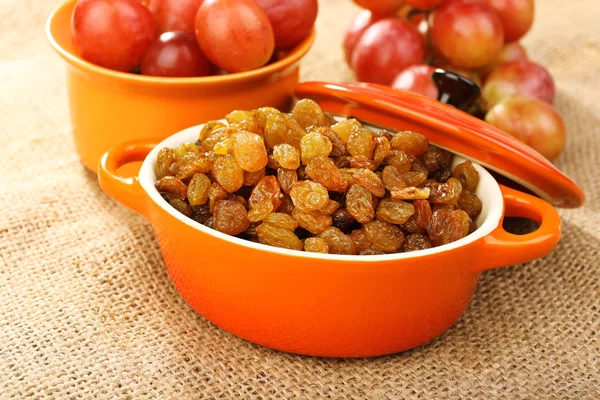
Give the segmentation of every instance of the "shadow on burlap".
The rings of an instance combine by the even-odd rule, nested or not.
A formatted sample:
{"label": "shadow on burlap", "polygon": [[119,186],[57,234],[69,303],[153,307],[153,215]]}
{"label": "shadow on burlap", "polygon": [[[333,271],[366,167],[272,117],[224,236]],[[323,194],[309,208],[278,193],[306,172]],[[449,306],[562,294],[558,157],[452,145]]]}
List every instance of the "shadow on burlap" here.
{"label": "shadow on burlap", "polygon": [[[0,398],[301,398],[428,399],[516,398],[600,399],[599,321],[600,181],[597,174],[600,157],[600,110],[596,104],[600,82],[600,36],[594,16],[600,9],[593,0],[572,1],[538,0],[538,20],[525,42],[532,58],[549,67],[558,85],[556,104],[570,129],[568,147],[556,164],[583,187],[589,199],[585,208],[561,211],[565,231],[559,246],[547,257],[527,264],[486,272],[465,314],[447,333],[424,347],[398,355],[362,360],[321,359],[279,353],[240,340],[212,325],[187,306],[168,279],[154,235],[146,221],[108,198],[100,191],[93,175],[80,166],[71,142],[62,64],[43,39],[43,22],[58,1],[7,0],[3,5],[0,50],[3,57],[0,65],[2,162],[0,186]],[[355,11],[349,0],[321,0],[318,43],[303,64],[303,79],[351,81],[339,47],[344,28]]]}

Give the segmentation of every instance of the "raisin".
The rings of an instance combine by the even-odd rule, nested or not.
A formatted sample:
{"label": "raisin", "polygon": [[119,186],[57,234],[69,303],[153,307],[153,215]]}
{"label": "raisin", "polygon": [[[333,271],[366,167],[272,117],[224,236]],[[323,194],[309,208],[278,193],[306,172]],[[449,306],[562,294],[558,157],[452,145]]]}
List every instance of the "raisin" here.
{"label": "raisin", "polygon": [[186,180],[190,179],[193,175],[197,173],[201,173],[205,174],[211,171],[214,163],[212,159],[202,154],[191,154],[190,153],[191,157],[181,158],[182,163],[177,162],[172,166],[171,170],[177,178],[182,180]]}
{"label": "raisin", "polygon": [[157,157],[156,174],[156,178],[159,179],[163,178],[163,177],[171,175],[170,169],[175,159],[173,150],[169,148],[164,148],[159,151]]}
{"label": "raisin", "polygon": [[188,189],[186,185],[181,180],[176,178],[172,176],[166,176],[157,181],[155,184],[156,189],[161,192],[166,192],[175,196],[178,198],[185,199],[187,195]]}
{"label": "raisin", "polygon": [[376,166],[379,166],[385,159],[387,157],[391,154],[391,146],[389,140],[384,136],[374,136],[375,147],[373,157],[373,161]]}
{"label": "raisin", "polygon": [[392,165],[388,165],[383,168],[382,174],[382,181],[386,190],[395,191],[403,189],[407,187],[407,183],[404,178],[402,173],[398,169],[398,168]]}
{"label": "raisin", "polygon": [[364,156],[351,156],[350,158],[349,156],[350,167],[354,168],[355,169],[365,168],[370,170],[374,170],[378,168],[374,161]]}
{"label": "raisin", "polygon": [[278,208],[282,201],[283,196],[280,190],[280,187],[276,177],[268,175],[270,176],[264,176],[253,189],[249,198],[248,202],[251,209],[256,204],[265,200],[270,200],[273,204],[273,210],[276,210]]}
{"label": "raisin", "polygon": [[321,212],[326,213],[324,214],[332,215],[335,211],[339,209],[340,205],[339,203],[335,201],[330,199],[325,206],[321,210]]}
{"label": "raisin", "polygon": [[430,172],[436,171],[438,169],[443,166],[448,167],[452,161],[453,155],[447,151],[434,146],[429,146],[426,152],[422,155],[421,159],[425,168]]}
{"label": "raisin", "polygon": [[347,183],[339,169],[337,168],[332,160],[325,156],[321,155],[310,159],[305,170],[309,177],[314,181],[319,183],[331,191],[344,192],[347,188]]}
{"label": "raisin", "polygon": [[324,115],[324,126],[329,127],[333,125],[337,122],[333,115],[331,113],[325,112]]}
{"label": "raisin", "polygon": [[428,237],[418,233],[412,233],[414,234],[407,235],[404,242],[402,249],[405,252],[423,250],[428,249],[432,247],[431,243]]}
{"label": "raisin", "polygon": [[400,226],[403,231],[411,233],[426,233],[426,230],[420,227],[413,216],[409,218],[409,220]]}
{"label": "raisin", "polygon": [[417,133],[409,131],[402,132],[398,132],[392,139],[390,143],[392,149],[404,151],[406,153],[412,155],[416,157],[421,155],[425,153],[429,146],[428,140],[424,135]]}
{"label": "raisin", "polygon": [[332,129],[322,127],[317,129],[317,132],[321,133],[321,134],[329,139],[332,145],[332,150],[329,156],[335,158],[342,156],[346,153],[346,146],[344,142]]}
{"label": "raisin", "polygon": [[349,138],[351,130],[355,127],[361,128],[363,126],[355,119],[348,119],[339,122],[331,126],[331,129],[346,143],[348,143]]}
{"label": "raisin", "polygon": [[203,224],[211,217],[210,212],[210,210],[207,204],[199,206],[191,206],[192,212],[191,210],[191,215],[190,217],[197,222],[201,223],[199,224]]}
{"label": "raisin", "polygon": [[428,187],[422,188],[412,187],[408,187],[403,189],[395,191],[391,191],[391,197],[395,199],[404,200],[408,200],[427,199],[430,197],[431,189]]}
{"label": "raisin", "polygon": [[188,217],[190,217],[192,213],[192,209],[191,207],[185,200],[178,197],[173,197],[169,198],[168,203],[179,212]]}
{"label": "raisin", "polygon": [[293,186],[298,180],[297,171],[292,169],[277,168],[277,179],[280,186],[284,193],[289,194]]}
{"label": "raisin", "polygon": [[309,180],[310,178],[306,172],[305,167],[306,166],[301,166],[301,167],[297,169],[298,179],[299,180]]}
{"label": "raisin", "polygon": [[223,122],[219,121],[210,121],[205,124],[202,127],[200,132],[199,139],[202,141],[212,135],[214,131],[221,129],[226,128],[226,126]]}
{"label": "raisin", "polygon": [[459,207],[467,213],[469,217],[473,219],[477,217],[480,213],[482,209],[482,204],[480,199],[473,193],[467,190],[463,190],[460,196],[458,203]]}
{"label": "raisin", "polygon": [[317,237],[309,237],[304,242],[304,250],[309,252],[322,253],[328,254],[329,250],[329,247],[327,243],[324,239]]}
{"label": "raisin", "polygon": [[209,150],[213,150],[214,146],[218,143],[225,139],[231,137],[235,130],[228,127],[214,130],[207,138],[202,141],[202,145],[204,149]]}
{"label": "raisin", "polygon": [[385,130],[381,130],[373,133],[374,138],[378,138],[379,137],[384,138],[388,140],[388,142],[392,140],[393,136],[389,131]]}
{"label": "raisin", "polygon": [[206,175],[202,174],[195,174],[192,178],[189,184],[187,192],[187,197],[190,205],[195,206],[201,205],[205,204],[208,200],[208,192],[211,185],[211,181]]}
{"label": "raisin", "polygon": [[255,204],[250,209],[248,213],[248,219],[252,222],[257,222],[262,220],[266,217],[273,212],[273,203],[267,199],[262,201]]}
{"label": "raisin", "polygon": [[290,192],[290,196],[295,206],[301,211],[307,212],[320,210],[325,207],[329,199],[327,189],[321,184],[308,180],[304,181],[299,181],[295,184]]}
{"label": "raisin", "polygon": [[349,236],[355,244],[359,252],[368,249],[372,249],[373,244],[367,237],[364,229],[354,229]]}
{"label": "raisin", "polygon": [[410,186],[417,187],[427,180],[427,174],[424,172],[409,171],[409,172],[403,174],[403,177],[406,182],[407,186]]}
{"label": "raisin", "polygon": [[256,223],[251,223],[247,229],[243,233],[238,236],[254,242],[259,242],[257,232],[256,234],[256,229],[261,223],[260,222]]}
{"label": "raisin", "polygon": [[274,169],[272,170],[276,170],[279,168],[281,168],[281,166],[278,161],[274,158],[274,154],[273,153],[269,153],[268,156],[267,168]]}
{"label": "raisin", "polygon": [[356,171],[352,176],[355,182],[367,188],[374,195],[378,197],[385,197],[385,187],[382,181],[373,171],[363,168]]}
{"label": "raisin", "polygon": [[452,173],[452,176],[460,181],[464,189],[470,192],[475,192],[477,188],[479,181],[479,174],[473,165],[471,161],[466,161],[457,165]]}
{"label": "raisin", "polygon": [[367,239],[373,244],[373,248],[388,253],[396,252],[402,245],[404,241],[404,235],[399,228],[389,223],[377,220],[364,224],[363,228]]}
{"label": "raisin", "polygon": [[426,174],[430,173],[429,172],[425,166],[423,164],[421,159],[419,158],[413,160],[411,168],[411,171],[416,172],[422,172]]}
{"label": "raisin", "polygon": [[378,220],[394,224],[402,224],[408,221],[409,218],[415,213],[415,209],[412,204],[399,200],[388,198],[386,198],[381,200],[378,206],[376,215]]}
{"label": "raisin", "polygon": [[477,226],[473,220],[469,219],[469,228],[468,233],[470,234],[476,231],[477,230]]}
{"label": "raisin", "polygon": [[366,223],[372,221],[375,215],[373,200],[373,197],[370,191],[362,185],[354,184],[349,189],[346,196],[346,208],[359,223]]}
{"label": "raisin", "polygon": [[216,182],[211,185],[208,192],[209,202],[209,207],[211,214],[214,212],[214,207],[216,202],[228,198],[229,193]]}
{"label": "raisin", "polygon": [[298,223],[295,218],[285,213],[276,212],[270,214],[265,218],[263,220],[264,223],[268,223],[278,227],[287,229],[291,231],[295,230],[298,226]]}
{"label": "raisin", "polygon": [[340,156],[342,157],[338,157],[335,159],[335,163],[336,167],[341,168],[350,168],[351,164],[350,160],[351,160],[352,157],[348,156]]}
{"label": "raisin", "polygon": [[276,211],[280,213],[284,213],[290,215],[291,215],[292,212],[294,208],[294,206],[293,202],[289,196],[284,196],[281,203],[277,208]]}
{"label": "raisin", "polygon": [[179,145],[174,149],[173,154],[175,160],[177,161],[181,159],[185,156],[189,154],[199,154],[199,148],[196,144],[192,143],[184,143]]}
{"label": "raisin", "polygon": [[330,199],[337,202],[340,206],[341,207],[343,207],[345,203],[346,192],[330,192],[329,195]]}
{"label": "raisin", "polygon": [[246,230],[250,224],[246,210],[242,204],[232,200],[220,200],[216,202],[213,213],[213,228],[221,232],[231,235],[236,235]]}
{"label": "raisin", "polygon": [[434,246],[438,246],[450,243],[460,239],[463,237],[463,224],[453,213],[453,212],[447,209],[441,209],[434,211],[427,229],[428,234],[431,241]]}
{"label": "raisin", "polygon": [[278,114],[281,112],[275,108],[269,107],[262,107],[251,111],[252,113],[253,119],[260,128],[264,131],[266,124],[268,116],[272,114]]}
{"label": "raisin", "polygon": [[347,152],[353,156],[362,156],[368,159],[372,159],[374,147],[374,144],[372,132],[370,130],[358,127],[353,127],[350,133],[347,144]]}
{"label": "raisin", "polygon": [[470,219],[468,215],[465,211],[458,209],[460,210],[456,210],[452,211],[453,215],[461,222],[463,229],[463,237],[468,235],[469,233],[469,223]]}
{"label": "raisin", "polygon": [[343,232],[349,232],[355,224],[356,220],[348,210],[344,208],[340,208],[332,214],[333,226],[339,229]]}
{"label": "raisin", "polygon": [[321,108],[314,100],[308,99],[303,99],[298,101],[292,110],[292,117],[305,129],[312,126],[323,126],[325,123],[325,116]]}
{"label": "raisin", "polygon": [[303,250],[303,242],[290,230],[272,225],[268,223],[263,223],[256,228],[257,237],[259,241],[264,244],[277,247],[295,250]]}
{"label": "raisin", "polygon": [[309,133],[302,137],[300,144],[302,164],[307,164],[309,160],[315,157],[319,156],[323,156],[327,157],[331,153],[332,149],[332,145],[329,139],[317,132],[313,132],[315,131]]}
{"label": "raisin", "polygon": [[426,229],[428,225],[430,220],[431,220],[432,212],[430,204],[427,200],[423,200],[419,199],[420,200],[414,200],[412,203],[415,211],[414,216],[416,222],[421,229]]}
{"label": "raisin", "polygon": [[397,168],[399,172],[404,173],[408,172],[411,170],[413,163],[413,158],[406,153],[402,151],[396,150],[392,150],[388,156],[384,160],[387,165],[393,166]]}
{"label": "raisin", "polygon": [[309,212],[305,212],[301,211],[297,208],[295,208],[292,213],[292,217],[297,221],[299,226],[313,234],[318,234],[322,232],[327,228],[332,225],[332,218],[331,216],[318,211]]}
{"label": "raisin", "polygon": [[260,169],[260,170],[253,172],[244,171],[244,178],[243,185],[246,186],[254,186],[259,182],[261,178],[265,176],[266,172],[265,168]]}
{"label": "raisin", "polygon": [[296,120],[284,113],[273,113],[268,116],[266,122],[264,130],[264,137],[269,148],[273,149],[275,145],[285,143],[287,143],[297,148],[300,146],[300,140],[306,133]]}
{"label": "raisin", "polygon": [[235,140],[234,137],[228,137],[218,142],[214,145],[212,150],[214,154],[218,155],[222,155],[233,154],[234,152],[234,144]]}
{"label": "raisin", "polygon": [[230,125],[239,123],[245,120],[254,118],[253,117],[253,113],[251,111],[241,110],[234,110],[226,115],[225,118],[226,120]]}
{"label": "raisin", "polygon": [[346,235],[338,229],[334,227],[329,227],[322,232],[319,237],[325,240],[329,247],[329,254],[340,254],[353,255],[357,254],[357,249],[355,244],[350,237]]}
{"label": "raisin", "polygon": [[248,204],[246,199],[243,197],[238,195],[232,194],[230,194],[227,198],[228,200],[232,200],[235,201],[244,206],[245,210],[246,209],[248,208]]}
{"label": "raisin", "polygon": [[262,137],[254,133],[244,131],[235,135],[235,139],[233,147],[235,158],[239,166],[244,170],[250,172],[254,172],[258,171],[266,166],[268,161],[268,155]]}
{"label": "raisin", "polygon": [[286,143],[274,145],[273,156],[274,160],[278,162],[281,167],[287,169],[294,170],[300,167],[300,154],[299,150],[292,146]]}
{"label": "raisin", "polygon": [[425,188],[429,188],[430,190],[429,201],[434,204],[457,204],[461,191],[461,187],[457,186],[456,184],[460,185],[460,182],[454,178],[450,178],[447,183],[441,183],[433,181],[428,181],[422,186]]}
{"label": "raisin", "polygon": [[436,180],[436,181],[445,183],[452,176],[449,166],[443,165],[431,173],[429,175],[430,179]]}
{"label": "raisin", "polygon": [[368,248],[370,249],[365,249],[360,251],[359,254],[360,255],[382,255],[386,254],[385,252],[372,248]]}
{"label": "raisin", "polygon": [[218,159],[213,166],[212,172],[215,179],[222,187],[230,193],[236,192],[238,190],[243,186],[244,178],[244,172],[237,162],[233,155],[227,155]]}

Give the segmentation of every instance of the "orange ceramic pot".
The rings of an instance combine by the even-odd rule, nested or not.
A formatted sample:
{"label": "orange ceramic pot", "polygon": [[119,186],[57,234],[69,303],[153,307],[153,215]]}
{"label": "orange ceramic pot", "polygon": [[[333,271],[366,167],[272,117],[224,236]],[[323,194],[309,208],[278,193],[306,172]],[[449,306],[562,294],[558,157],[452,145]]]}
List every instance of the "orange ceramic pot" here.
{"label": "orange ceramic pot", "polygon": [[[159,143],[155,141],[130,142],[116,147],[104,155],[99,165],[99,183],[106,193],[147,218],[156,233],[167,269],[178,291],[195,310],[220,327],[244,339],[278,350],[315,356],[362,357],[395,353],[421,345],[442,334],[459,318],[470,301],[482,271],[529,261],[543,256],[554,248],[560,237],[561,225],[559,216],[553,206],[541,199],[500,185],[485,169],[476,164],[481,179],[477,192],[483,203],[482,213],[476,220],[478,230],[461,240],[428,250],[388,255],[356,256],[308,253],[283,249],[255,243],[224,234],[202,225],[180,214],[165,201],[155,188],[155,161],[159,149],[197,140],[199,126],[178,133]],[[522,216],[538,221],[541,225],[536,232],[519,236],[508,233],[501,227],[504,216]],[[137,178],[123,178],[115,172],[123,163],[144,160]],[[465,160],[456,157],[455,164]]]}
{"label": "orange ceramic pot", "polygon": [[75,147],[84,165],[95,171],[102,154],[112,147],[125,141],[151,137],[164,138],[187,127],[209,120],[221,118],[234,109],[250,109],[265,106],[284,108],[288,106],[299,77],[299,62],[308,51],[315,39],[315,32],[289,52],[283,59],[256,70],[226,75],[192,78],[158,78],[114,71],[91,64],[76,55],[71,42],[70,19],[76,0],[70,0],[58,7],[47,20],[46,33],[51,45],[67,63],[67,88]]}

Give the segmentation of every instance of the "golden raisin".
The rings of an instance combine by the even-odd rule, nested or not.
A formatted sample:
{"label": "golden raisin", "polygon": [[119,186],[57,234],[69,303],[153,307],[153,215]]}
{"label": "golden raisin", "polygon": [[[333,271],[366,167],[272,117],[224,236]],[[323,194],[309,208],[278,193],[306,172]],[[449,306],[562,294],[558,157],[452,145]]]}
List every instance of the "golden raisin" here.
{"label": "golden raisin", "polygon": [[427,180],[427,173],[423,172],[420,172],[410,171],[408,172],[403,174],[403,177],[405,181],[407,186],[410,186],[417,187]]}
{"label": "golden raisin", "polygon": [[297,221],[299,226],[313,234],[318,234],[322,232],[327,228],[332,225],[332,218],[330,215],[317,211],[310,212],[306,212],[300,211],[297,207],[292,212],[292,217]]}
{"label": "golden raisin", "polygon": [[256,204],[265,200],[270,200],[273,204],[273,210],[277,210],[282,201],[283,197],[282,193],[281,193],[279,184],[276,177],[272,176],[264,176],[252,190],[251,194],[249,198],[248,203],[251,208]]}
{"label": "golden raisin", "polygon": [[243,185],[246,186],[254,186],[258,183],[261,178],[265,176],[266,173],[265,168],[260,169],[260,170],[253,172],[244,171],[244,180]]}
{"label": "golden raisin", "polygon": [[354,229],[349,236],[355,244],[358,251],[360,252],[364,250],[373,248],[373,243],[368,240],[364,229]]}
{"label": "golden raisin", "polygon": [[248,213],[248,219],[252,222],[257,222],[262,220],[266,217],[273,212],[273,203],[268,199],[266,199],[254,204],[250,209]]}
{"label": "golden raisin", "polygon": [[398,168],[392,165],[388,165],[383,168],[382,174],[382,181],[386,190],[395,191],[403,189],[407,187],[407,184],[404,178],[402,173],[398,169]]}
{"label": "golden raisin", "polygon": [[473,219],[477,217],[480,213],[482,209],[482,204],[480,199],[476,195],[471,192],[467,190],[463,190],[460,196],[458,203],[459,207],[467,213],[469,217]]}
{"label": "golden raisin", "polygon": [[373,244],[373,248],[388,253],[392,253],[400,249],[404,241],[404,235],[399,228],[389,223],[377,220],[364,224],[363,230],[364,229],[366,237]]}
{"label": "golden raisin", "polygon": [[325,240],[329,248],[329,254],[340,254],[353,255],[357,254],[357,249],[355,244],[350,237],[346,235],[338,229],[334,227],[329,227],[322,232],[319,237]]}
{"label": "golden raisin", "polygon": [[344,143],[347,143],[350,135],[351,130],[355,127],[361,128],[362,126],[358,120],[354,119],[348,119],[339,122],[331,126],[331,129],[341,138]]}
{"label": "golden raisin", "polygon": [[374,136],[375,147],[373,157],[373,161],[376,166],[379,166],[385,159],[387,157],[391,154],[391,146],[389,140],[384,136]]}
{"label": "golden raisin", "polygon": [[424,154],[427,150],[429,145],[427,139],[424,135],[417,133],[409,131],[402,132],[398,132],[392,139],[390,143],[392,149],[404,151],[406,153],[412,155],[416,157]]}
{"label": "golden raisin", "polygon": [[395,199],[404,200],[408,200],[427,199],[430,197],[431,189],[428,187],[423,188],[411,187],[406,188],[395,191],[391,191],[391,197]]}
{"label": "golden raisin", "polygon": [[275,145],[285,143],[289,144],[299,149],[300,140],[306,133],[296,120],[284,113],[273,113],[268,116],[264,130],[264,137],[267,144],[272,150]]}
{"label": "golden raisin", "polygon": [[213,211],[214,213],[214,208],[217,201],[227,199],[230,194],[216,182],[211,185],[208,192],[209,202],[209,209],[212,215]]}
{"label": "golden raisin", "polygon": [[386,198],[381,200],[378,206],[376,215],[378,220],[394,224],[402,224],[408,221],[409,218],[415,213],[415,209],[412,204],[403,201],[390,198]]}
{"label": "golden raisin", "polygon": [[289,194],[293,186],[298,180],[297,173],[295,169],[291,169],[277,168],[277,179],[280,186],[284,193]]}
{"label": "golden raisin", "polygon": [[463,237],[463,224],[453,213],[453,212],[447,209],[441,209],[434,211],[427,229],[428,234],[431,241],[434,246],[438,246],[450,243],[460,239]]}
{"label": "golden raisin", "polygon": [[422,155],[421,159],[425,168],[430,172],[432,172],[443,166],[449,166],[452,160],[453,155],[447,151],[437,147],[433,146],[429,146],[426,152]]}
{"label": "golden raisin", "polygon": [[351,167],[356,169],[365,168],[370,170],[374,170],[378,167],[377,166],[374,161],[364,156],[352,156],[348,158]]}
{"label": "golden raisin", "polygon": [[264,142],[262,137],[254,133],[244,131],[235,135],[235,141],[233,147],[235,158],[239,166],[244,170],[250,172],[254,172],[258,171],[266,166],[268,161],[268,157]]}
{"label": "golden raisin", "polygon": [[479,174],[473,165],[471,161],[465,161],[455,167],[452,173],[453,177],[458,179],[461,183],[463,188],[464,189],[470,192],[475,192],[477,188],[479,181]]}
{"label": "golden raisin", "polygon": [[244,178],[244,172],[237,162],[233,155],[229,154],[216,160],[212,169],[212,173],[216,181],[226,190],[230,193],[236,192],[238,190],[243,186]]}
{"label": "golden raisin", "polygon": [[292,115],[295,120],[305,129],[312,126],[323,126],[325,123],[325,116],[321,108],[314,100],[308,99],[303,99],[297,102],[292,111]]}
{"label": "golden raisin", "polygon": [[290,230],[272,225],[268,223],[263,223],[256,228],[256,231],[259,241],[264,244],[277,247],[295,250],[303,250],[303,242]]}
{"label": "golden raisin", "polygon": [[304,181],[299,181],[295,184],[290,192],[290,196],[295,206],[301,211],[307,212],[320,210],[325,207],[329,199],[328,191],[323,185],[309,180]]}
{"label": "golden raisin", "polygon": [[265,218],[263,220],[264,223],[268,223],[278,227],[287,229],[291,231],[295,230],[298,226],[298,222],[292,216],[285,213],[275,212],[270,214]]}
{"label": "golden raisin", "polygon": [[305,240],[304,245],[304,250],[309,252],[322,253],[328,254],[329,250],[329,247],[327,243],[324,239],[317,237],[310,237]]}
{"label": "golden raisin", "polygon": [[212,135],[214,131],[221,129],[226,127],[226,126],[223,122],[219,121],[210,121],[205,124],[202,127],[200,132],[199,139],[202,141]]}
{"label": "golden raisin", "polygon": [[403,244],[402,249],[405,252],[423,250],[431,248],[432,246],[429,238],[424,235],[417,233],[412,233],[414,234],[407,235]]}
{"label": "golden raisin", "polygon": [[342,156],[346,153],[346,146],[343,140],[330,128],[321,127],[316,130],[318,132],[329,139],[332,145],[332,150],[329,156],[335,158]]}
{"label": "golden raisin", "polygon": [[299,150],[292,146],[286,143],[274,145],[273,152],[273,157],[279,164],[283,168],[291,170],[294,170],[300,167],[301,160],[300,159],[300,154]]}
{"label": "golden raisin", "polygon": [[187,197],[190,205],[194,206],[201,205],[205,204],[208,200],[208,192],[211,185],[211,181],[206,175],[202,174],[195,174],[192,178],[189,184],[187,193]]}
{"label": "golden raisin", "polygon": [[202,154],[190,154],[190,156],[182,158],[180,162],[176,162],[172,167],[171,170],[175,175],[179,179],[183,180],[187,180],[191,178],[194,174],[198,173],[202,173],[207,174],[213,167],[214,163],[212,159]]}
{"label": "golden raisin", "polygon": [[367,188],[374,195],[378,197],[385,197],[385,188],[384,184],[380,178],[372,171],[365,168],[361,168],[355,172],[352,176],[355,182]]}
{"label": "golden raisin", "polygon": [[373,196],[369,190],[363,186],[358,184],[354,184],[349,189],[346,196],[346,207],[347,209],[357,221],[364,224],[373,220],[375,213],[373,201]]}
{"label": "golden raisin", "polygon": [[157,157],[156,174],[156,178],[159,179],[163,178],[163,177],[171,175],[170,168],[174,161],[174,151],[169,148],[164,148],[159,151]]}
{"label": "golden raisin", "polygon": [[310,159],[305,169],[308,176],[314,181],[319,183],[331,191],[341,192],[345,191],[347,187],[347,183],[339,169],[337,168],[332,160],[325,156],[321,155]]}
{"label": "golden raisin", "polygon": [[367,129],[357,127],[353,127],[350,133],[347,144],[347,152],[353,156],[362,156],[368,159],[372,159],[373,154],[374,146],[373,136],[371,131]]}
{"label": "golden raisin", "polygon": [[246,230],[251,223],[248,219],[246,210],[242,204],[232,200],[220,200],[216,202],[213,213],[213,228],[221,232],[231,235],[236,235]]}
{"label": "golden raisin", "polygon": [[329,139],[317,132],[314,131],[309,133],[302,137],[300,144],[302,164],[307,164],[309,160],[315,157],[319,156],[323,156],[328,157],[332,150],[332,145]]}
{"label": "golden raisin", "polygon": [[384,160],[388,166],[389,165],[393,166],[397,168],[399,172],[404,173],[409,172],[412,167],[414,162],[413,158],[403,151],[395,150],[391,150],[390,154]]}
{"label": "golden raisin", "polygon": [[430,204],[427,200],[423,200],[419,199],[420,200],[413,200],[412,204],[415,210],[414,217],[416,222],[421,229],[426,229],[428,225],[430,220],[431,220],[432,212]]}
{"label": "golden raisin", "polygon": [[166,176],[157,181],[155,184],[156,189],[160,192],[165,192],[175,196],[182,199],[186,199],[188,189],[186,185],[181,180],[171,176]]}

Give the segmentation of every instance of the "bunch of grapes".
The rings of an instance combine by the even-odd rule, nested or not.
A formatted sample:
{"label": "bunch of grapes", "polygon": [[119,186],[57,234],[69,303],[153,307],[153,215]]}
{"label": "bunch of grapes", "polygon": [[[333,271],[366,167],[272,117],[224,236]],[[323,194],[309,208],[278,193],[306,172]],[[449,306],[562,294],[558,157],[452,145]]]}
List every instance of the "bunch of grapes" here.
{"label": "bunch of grapes", "polygon": [[563,151],[566,139],[564,122],[552,105],[555,92],[554,81],[546,68],[528,59],[527,50],[518,42],[531,28],[534,17],[534,0],[352,0],[363,8],[346,29],[343,45],[346,60],[359,81],[388,85],[396,89],[414,92],[436,99],[439,92],[431,77],[435,68],[442,68],[464,76],[482,87],[482,97],[473,113],[529,145],[551,161]]}

